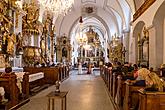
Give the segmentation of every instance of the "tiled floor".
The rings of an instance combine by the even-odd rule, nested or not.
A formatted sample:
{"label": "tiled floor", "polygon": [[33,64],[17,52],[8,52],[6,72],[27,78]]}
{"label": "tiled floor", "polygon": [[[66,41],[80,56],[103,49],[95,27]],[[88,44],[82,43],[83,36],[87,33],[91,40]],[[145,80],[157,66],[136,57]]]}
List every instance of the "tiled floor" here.
{"label": "tiled floor", "polygon": [[[68,79],[63,82],[62,81],[61,88],[60,86],[61,91],[69,91],[68,95],[67,96],[67,110],[114,110],[111,102],[107,93],[106,88],[102,79],[99,75],[99,73],[95,71],[94,74],[90,75],[85,74],[81,75],[77,75],[77,71],[73,71],[70,73],[72,73],[69,79]],[[56,89],[54,88],[56,87],[52,86],[47,89],[44,90],[35,96],[31,97],[31,98],[30,102],[20,108],[19,110],[47,110],[47,103],[48,99],[47,99],[46,95],[52,91]]]}

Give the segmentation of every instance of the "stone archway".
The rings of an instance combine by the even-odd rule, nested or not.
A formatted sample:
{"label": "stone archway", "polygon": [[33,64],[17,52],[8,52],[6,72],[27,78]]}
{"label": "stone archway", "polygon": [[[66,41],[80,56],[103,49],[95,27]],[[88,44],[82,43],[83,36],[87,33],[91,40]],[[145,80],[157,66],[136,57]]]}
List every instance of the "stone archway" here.
{"label": "stone archway", "polygon": [[162,63],[165,63],[165,30],[164,32],[165,28],[165,12],[164,14],[165,6],[165,2],[162,3],[162,4],[158,9],[154,17],[153,22],[153,26],[155,29],[155,55],[156,53],[155,57],[156,56],[155,60],[155,64],[158,69]]}
{"label": "stone archway", "polygon": [[143,21],[139,21],[141,22],[138,22],[134,28],[133,33],[134,43],[130,45],[132,45],[132,47],[133,51],[132,49],[133,52],[135,63],[138,63],[138,53],[139,55],[138,48],[138,36],[140,35],[142,37],[143,28],[145,24]]}

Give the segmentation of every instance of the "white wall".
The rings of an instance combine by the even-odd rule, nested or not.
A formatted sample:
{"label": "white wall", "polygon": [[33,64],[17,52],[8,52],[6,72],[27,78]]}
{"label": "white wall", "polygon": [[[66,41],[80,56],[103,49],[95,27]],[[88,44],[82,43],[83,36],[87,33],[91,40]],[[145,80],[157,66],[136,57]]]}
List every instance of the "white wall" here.
{"label": "white wall", "polygon": [[138,19],[133,23],[133,27],[137,25],[136,24],[140,21],[144,21],[146,25],[146,27],[148,27],[152,26],[152,23],[155,15],[157,11],[160,6],[164,1],[165,0],[157,0],[154,2],[155,3],[151,5]]}
{"label": "white wall", "polygon": [[[165,49],[164,40],[165,42],[164,35],[165,35],[164,32],[164,28],[163,28],[165,24],[163,20],[162,22],[162,13],[159,13],[157,17],[156,15],[156,19],[155,16],[159,8],[162,4],[165,1],[163,0],[157,0],[154,4],[149,7],[149,9],[148,9],[134,22],[133,23],[133,30],[135,30],[135,27],[139,21],[143,21],[144,22],[146,27],[148,28],[149,32],[149,61],[150,67],[154,67],[155,69],[159,68],[162,63],[165,62],[165,57],[164,59],[165,54],[164,49]],[[133,42],[133,40],[134,39],[130,38],[130,42]],[[131,48],[131,43],[130,46]],[[133,57],[132,60],[133,62]]]}

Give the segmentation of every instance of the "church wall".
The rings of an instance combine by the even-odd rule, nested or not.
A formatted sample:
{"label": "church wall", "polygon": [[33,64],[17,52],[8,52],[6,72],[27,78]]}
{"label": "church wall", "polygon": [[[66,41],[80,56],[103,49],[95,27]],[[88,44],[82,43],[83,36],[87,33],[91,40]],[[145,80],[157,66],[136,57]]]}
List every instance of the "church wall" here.
{"label": "church wall", "polygon": [[[165,46],[163,42],[164,39],[163,38],[164,33],[163,32],[164,22],[159,22],[163,20],[157,20],[156,23],[153,24],[153,22],[155,18],[155,14],[156,14],[158,9],[164,1],[165,0],[157,0],[154,4],[149,7],[137,20],[133,22],[132,26],[132,30],[137,30],[136,27],[136,25],[140,22],[138,21],[142,21],[146,24],[145,25],[149,32],[149,65],[150,67],[154,67],[155,69],[159,68],[162,63],[165,62],[164,58],[165,54],[163,53]],[[136,45],[137,44],[132,44],[132,42],[135,42],[135,39],[131,37],[135,36],[133,35],[130,36],[130,50],[129,55],[130,53],[129,61],[132,62],[136,61],[136,57],[135,55],[137,54],[135,49],[135,52],[132,51],[134,50],[131,50],[132,47]]]}
{"label": "church wall", "polygon": [[162,23],[158,23],[155,27],[156,29],[156,35],[155,33],[156,41],[156,45],[155,43],[156,51],[156,66],[159,67],[160,67],[160,66],[163,62],[163,24],[161,24],[164,22],[160,22]]}
{"label": "church wall", "polygon": [[139,21],[144,21],[146,25],[146,27],[148,27],[152,26],[152,23],[155,15],[157,11],[160,6],[164,1],[165,0],[158,0],[154,2],[155,3],[151,5],[135,22],[133,22],[133,29]]}

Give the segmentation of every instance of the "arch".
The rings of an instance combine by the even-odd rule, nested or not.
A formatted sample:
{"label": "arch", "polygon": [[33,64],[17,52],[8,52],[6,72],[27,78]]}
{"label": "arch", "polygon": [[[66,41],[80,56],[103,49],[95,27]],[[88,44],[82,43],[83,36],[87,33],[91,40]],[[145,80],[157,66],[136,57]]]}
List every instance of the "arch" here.
{"label": "arch", "polygon": [[165,57],[164,59],[165,53],[165,40],[164,35],[165,37],[165,30],[164,32],[165,28],[165,12],[164,14],[165,6],[165,0],[160,6],[156,12],[156,13],[154,17],[153,22],[152,22],[155,29],[155,46],[156,62],[155,61],[157,69],[159,67],[161,67],[159,66],[163,63],[165,63]]}
{"label": "arch", "polygon": [[[102,23],[108,34],[108,36],[111,36],[110,31],[110,30],[107,24],[100,16],[96,15],[92,16],[94,17]],[[78,21],[79,20],[79,16],[74,22],[71,27],[69,31],[69,36],[68,34],[69,38],[71,35],[71,31],[72,33],[73,29]]]}
{"label": "arch", "polygon": [[[135,60],[134,58],[136,64],[137,62],[138,64],[138,35],[139,33],[142,37],[142,34],[143,28],[145,24],[144,21],[139,21],[141,22],[138,22],[134,28],[133,32],[134,44],[133,48],[134,52],[133,53],[135,54],[132,54],[136,56],[134,56]],[[131,48],[130,50],[132,50]]]}

